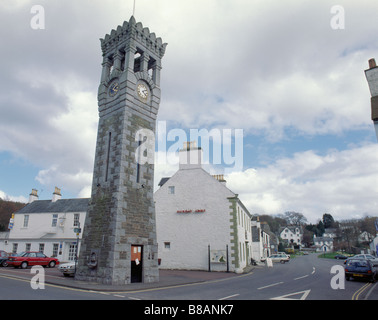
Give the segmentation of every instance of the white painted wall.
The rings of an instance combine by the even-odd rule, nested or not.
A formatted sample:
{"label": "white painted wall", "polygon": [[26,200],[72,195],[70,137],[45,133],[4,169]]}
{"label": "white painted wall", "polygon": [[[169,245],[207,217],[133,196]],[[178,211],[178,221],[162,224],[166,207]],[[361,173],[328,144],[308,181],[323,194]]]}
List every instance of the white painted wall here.
{"label": "white painted wall", "polygon": [[[69,249],[70,244],[76,243],[77,236],[74,232],[74,214],[79,214],[80,216],[79,220],[82,232],[78,235],[80,240],[83,233],[86,212],[69,212],[67,213],[56,213],[58,216],[57,224],[54,228],[52,225],[53,213],[29,213],[15,214],[13,228],[11,229],[7,238],[0,241],[0,249],[9,252],[13,252],[14,244],[17,244],[17,253],[21,252],[26,250],[26,244],[31,244],[30,251],[39,251],[40,244],[44,244],[44,253],[49,256],[53,256],[53,244],[58,244],[59,248],[57,258],[61,261],[68,261]],[[24,223],[25,215],[29,215],[28,223],[26,227],[24,227]]]}
{"label": "white painted wall", "polygon": [[[250,262],[251,252],[251,226],[249,213],[239,205],[238,225],[237,229],[239,252],[241,247],[240,262],[240,267],[237,271],[231,263],[231,255],[236,253],[232,251],[232,236],[230,208],[231,204],[228,198],[236,196],[225,185],[214,178],[197,164],[192,166],[188,164],[182,167],[159,189],[154,194],[156,214],[158,250],[161,261],[160,269],[208,270],[208,244],[211,250],[226,250],[227,244],[229,251],[229,270],[239,272]],[[218,271],[226,271],[226,264],[219,264],[211,263],[211,270]],[[203,212],[196,212],[196,210],[206,210]],[[179,211],[192,211],[190,212],[177,212]],[[200,159],[192,154],[195,159]],[[175,187],[172,195],[172,187]]]}

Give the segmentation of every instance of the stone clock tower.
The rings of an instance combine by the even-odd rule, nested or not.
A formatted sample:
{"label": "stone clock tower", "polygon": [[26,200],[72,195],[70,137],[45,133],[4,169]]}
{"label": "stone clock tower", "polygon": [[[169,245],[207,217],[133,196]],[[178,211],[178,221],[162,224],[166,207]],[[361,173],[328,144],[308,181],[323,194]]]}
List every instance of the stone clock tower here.
{"label": "stone clock tower", "polygon": [[160,77],[161,63],[167,44],[132,17],[129,21],[124,23],[101,40],[103,57],[101,81],[98,92],[99,119],[91,198],[87,214],[76,275],[75,279],[114,285],[121,285],[133,282],[155,282],[159,280],[155,216],[155,210],[153,198],[154,165],[140,159],[144,158],[153,159],[154,147],[142,148],[142,145],[147,146],[146,140],[155,138],[144,134],[144,132],[154,133],[156,120],[160,101]]}

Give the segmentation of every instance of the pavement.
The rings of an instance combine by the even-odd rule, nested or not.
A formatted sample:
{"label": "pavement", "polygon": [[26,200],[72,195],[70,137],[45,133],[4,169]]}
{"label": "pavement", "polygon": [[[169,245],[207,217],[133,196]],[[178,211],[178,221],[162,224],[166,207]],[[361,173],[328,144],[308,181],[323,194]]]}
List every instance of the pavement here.
{"label": "pavement", "polygon": [[[105,292],[122,292],[144,290],[156,288],[169,287],[184,285],[209,281],[219,281],[233,277],[236,277],[242,275],[231,272],[217,272],[176,270],[160,270],[159,278],[159,282],[149,283],[133,283],[122,285],[107,285],[94,282],[91,282],[75,280],[74,277],[64,277],[62,276],[58,277],[45,275],[45,282],[51,284],[86,290],[100,291]],[[251,272],[253,268],[250,268],[243,273]]]}

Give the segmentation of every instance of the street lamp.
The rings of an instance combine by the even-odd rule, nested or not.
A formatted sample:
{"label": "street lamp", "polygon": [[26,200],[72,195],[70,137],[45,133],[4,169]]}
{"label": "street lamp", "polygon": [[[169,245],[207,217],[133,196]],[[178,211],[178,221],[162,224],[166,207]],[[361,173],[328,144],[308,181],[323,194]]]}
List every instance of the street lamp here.
{"label": "street lamp", "polygon": [[376,134],[378,141],[378,68],[376,64],[376,62],[374,58],[373,58],[369,60],[369,69],[365,70],[365,74],[369,87],[371,95],[371,119],[373,120]]}
{"label": "street lamp", "polygon": [[76,228],[74,228],[74,232],[76,233],[77,239],[76,244],[75,261],[75,267],[74,272],[76,276],[76,270],[78,259],[78,255],[79,241],[79,237],[81,232],[80,223],[79,221],[78,224]]}

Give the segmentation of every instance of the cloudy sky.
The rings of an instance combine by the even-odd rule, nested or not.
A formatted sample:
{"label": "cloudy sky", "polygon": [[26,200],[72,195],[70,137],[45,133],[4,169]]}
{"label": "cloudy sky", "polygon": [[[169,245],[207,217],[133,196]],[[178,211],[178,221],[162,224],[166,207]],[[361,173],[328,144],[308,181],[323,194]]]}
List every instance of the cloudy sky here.
{"label": "cloudy sky", "polygon": [[[161,76],[162,97],[158,120],[168,131],[198,129],[215,130],[219,132],[243,130],[242,167],[236,166],[226,172],[222,166],[209,166],[212,174],[227,172],[228,187],[239,195],[251,213],[274,214],[295,211],[303,213],[310,222],[316,222],[325,213],[331,213],[336,220],[378,215],[378,145],[370,115],[370,94],[364,73],[370,58],[378,56],[378,2],[374,0],[340,0],[335,3],[325,0],[153,0],[136,0],[135,18],[168,43]],[[99,39],[131,17],[134,0],[41,0],[37,2],[24,0],[0,0],[0,111],[0,197],[25,202],[32,188],[37,188],[41,199],[50,199],[55,186],[61,187],[64,198],[89,197],[92,174],[98,117],[96,96],[100,77],[102,59]],[[156,164],[155,181],[176,171],[178,166],[172,162]],[[35,4],[44,8],[44,21],[36,19],[37,12],[31,10]],[[235,157],[240,156],[234,140],[229,147]],[[44,24],[42,29],[35,29],[35,24]]]}

